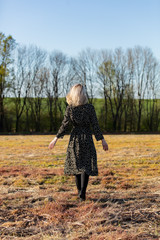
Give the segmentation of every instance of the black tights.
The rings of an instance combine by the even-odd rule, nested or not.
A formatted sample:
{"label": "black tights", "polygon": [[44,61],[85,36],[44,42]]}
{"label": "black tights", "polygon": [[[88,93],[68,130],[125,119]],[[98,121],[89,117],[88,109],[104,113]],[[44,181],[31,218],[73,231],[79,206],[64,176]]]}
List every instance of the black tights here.
{"label": "black tights", "polygon": [[85,196],[88,183],[89,179],[89,175],[84,172],[83,173],[76,175],[75,176],[76,184],[79,194],[80,198],[85,199]]}

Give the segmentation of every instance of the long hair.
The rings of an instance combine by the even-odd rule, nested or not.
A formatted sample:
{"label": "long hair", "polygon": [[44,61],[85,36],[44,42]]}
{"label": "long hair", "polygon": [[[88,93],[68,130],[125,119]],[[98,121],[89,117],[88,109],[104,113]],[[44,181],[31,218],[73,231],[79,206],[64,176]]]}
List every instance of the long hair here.
{"label": "long hair", "polygon": [[69,92],[66,96],[66,100],[69,105],[76,106],[83,105],[87,103],[88,101],[87,94],[85,89],[83,85],[81,84],[74,84],[76,85],[72,86]]}

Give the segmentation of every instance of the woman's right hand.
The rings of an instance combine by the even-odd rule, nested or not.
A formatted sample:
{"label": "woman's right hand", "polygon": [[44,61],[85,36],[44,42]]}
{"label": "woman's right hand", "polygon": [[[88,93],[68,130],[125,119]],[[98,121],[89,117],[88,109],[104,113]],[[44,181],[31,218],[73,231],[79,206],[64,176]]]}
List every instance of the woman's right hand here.
{"label": "woman's right hand", "polygon": [[106,141],[104,140],[106,139],[102,139],[102,142],[103,150],[106,151],[108,150],[108,145]]}

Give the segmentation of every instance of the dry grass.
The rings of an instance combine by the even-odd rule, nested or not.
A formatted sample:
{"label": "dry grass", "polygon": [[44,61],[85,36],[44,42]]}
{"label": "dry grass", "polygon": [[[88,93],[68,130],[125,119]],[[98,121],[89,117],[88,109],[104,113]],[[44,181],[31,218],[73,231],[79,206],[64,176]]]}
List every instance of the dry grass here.
{"label": "dry grass", "polygon": [[64,176],[63,169],[69,136],[66,136],[62,139],[58,141],[56,147],[51,151],[48,150],[48,144],[54,136],[0,136],[0,233],[1,239],[11,240],[9,239],[48,240],[54,239],[61,240],[78,240],[82,239],[99,240],[121,240],[131,240],[160,239],[160,135],[106,135],[105,138],[109,145],[109,152],[102,151],[101,142],[94,141],[96,146],[98,159],[99,176],[95,177],[90,177],[87,193],[87,201],[82,203],[77,200],[77,192],[73,176]]}

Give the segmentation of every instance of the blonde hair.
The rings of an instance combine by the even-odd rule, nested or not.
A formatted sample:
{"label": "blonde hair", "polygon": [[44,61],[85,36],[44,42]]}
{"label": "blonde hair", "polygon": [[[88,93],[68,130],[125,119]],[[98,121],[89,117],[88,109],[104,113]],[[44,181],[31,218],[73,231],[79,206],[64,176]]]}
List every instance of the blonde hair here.
{"label": "blonde hair", "polygon": [[66,96],[66,100],[69,105],[76,106],[83,105],[87,103],[88,101],[87,94],[85,89],[83,85],[81,84],[74,84],[76,85],[72,86],[69,92]]}

